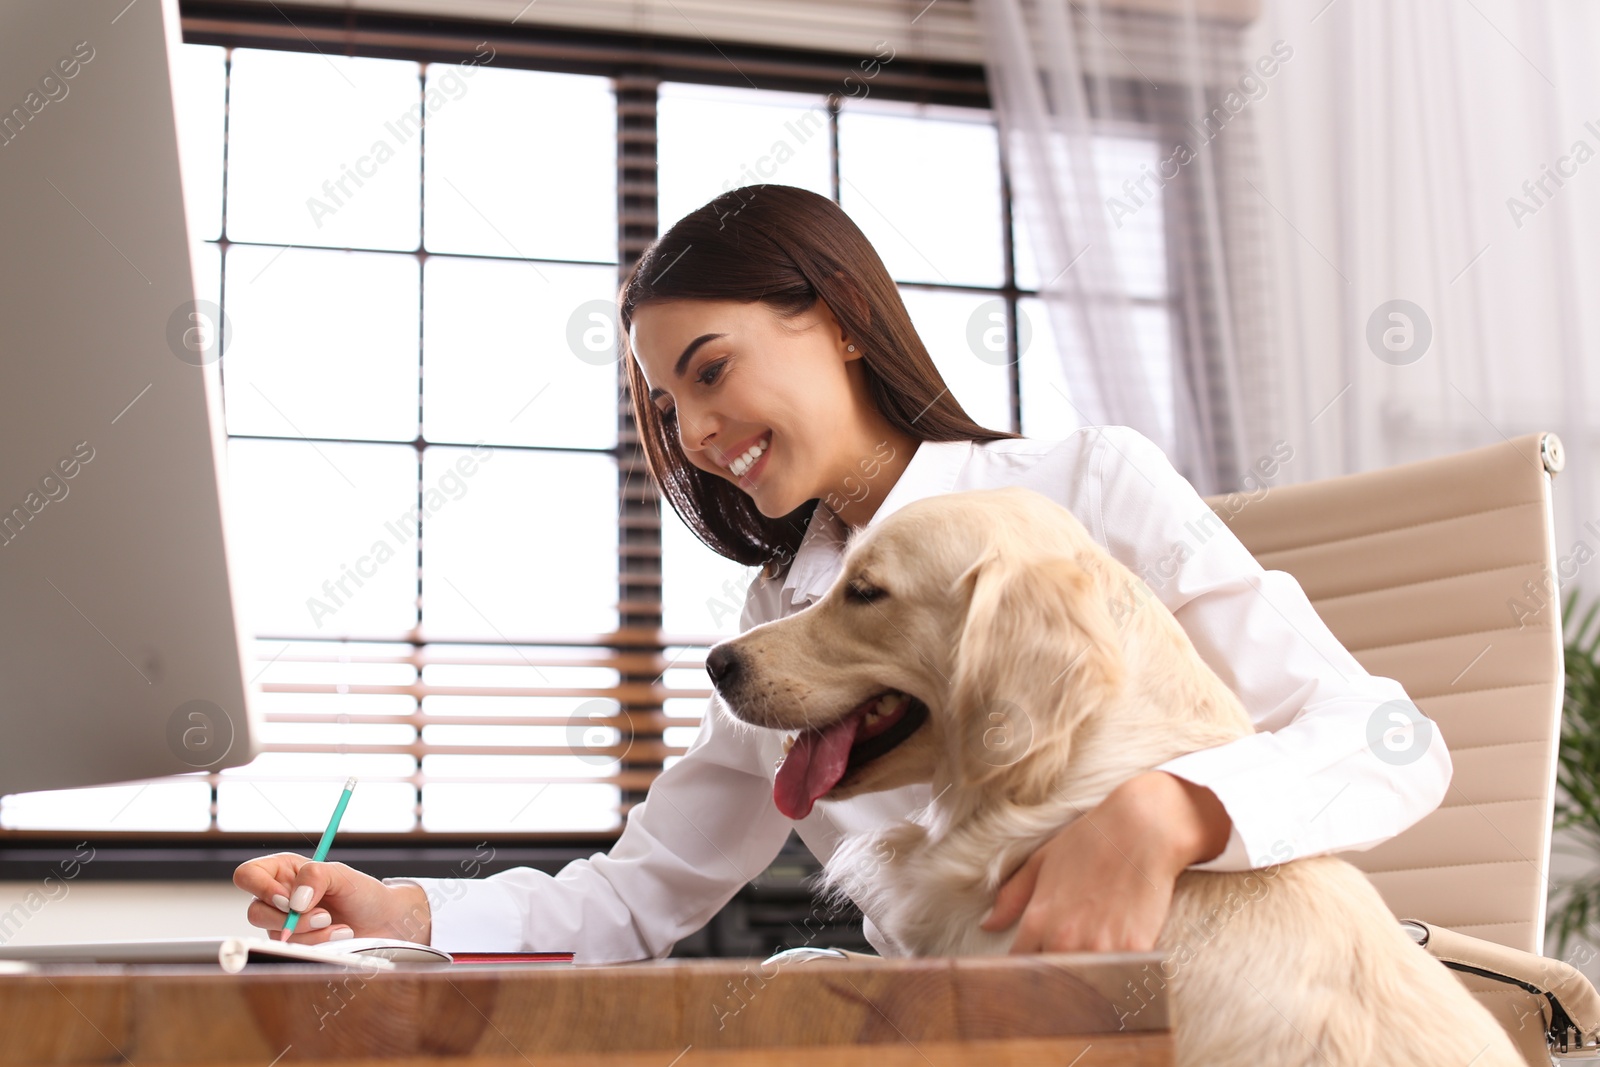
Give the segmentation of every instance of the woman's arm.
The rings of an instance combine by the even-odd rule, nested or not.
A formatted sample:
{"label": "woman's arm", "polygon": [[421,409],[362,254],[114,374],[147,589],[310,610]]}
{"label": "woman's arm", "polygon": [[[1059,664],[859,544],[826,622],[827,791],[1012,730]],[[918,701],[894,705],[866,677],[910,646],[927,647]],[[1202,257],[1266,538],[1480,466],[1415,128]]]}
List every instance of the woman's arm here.
{"label": "woman's arm", "polygon": [[[1046,844],[1009,879],[985,928],[1003,929],[1020,916],[1035,942],[1073,948],[1150,946],[1165,919],[1173,881],[1184,868],[1239,871],[1317,854],[1366,848],[1391,838],[1439,806],[1453,767],[1437,726],[1420,714],[1397,681],[1368,673],[1332,635],[1292,575],[1263,569],[1153,442],[1129,427],[1100,427],[1090,466],[1091,534],[1135,572],[1176,617],[1203,659],[1241,699],[1258,732],[1250,736],[1175,758],[1133,780]],[[1186,784],[1181,797],[1163,778]],[[1081,857],[1076,865],[1060,861],[1073,852]]]}
{"label": "woman's arm", "polygon": [[[554,875],[523,866],[486,877],[385,879],[388,884],[413,883],[426,893],[432,944],[449,951],[574,951],[578,963],[618,962],[666,956],[677,941],[701,928],[741,887],[761,873],[779,853],[792,825],[771,802],[771,778],[764,775],[752,732],[735,722],[709,699],[698,737],[683,757],[654,780],[645,801],[631,810],[623,831],[609,852],[573,860]],[[764,620],[765,601],[755,602],[756,581],[747,595],[741,631]]]}
{"label": "woman's arm", "polygon": [[1200,865],[1203,869],[1245,870],[1304,856],[1371,847],[1403,831],[1440,805],[1450,781],[1452,761],[1436,725],[1422,715],[1396,680],[1369,674],[1331,633],[1291,574],[1263,569],[1151,440],[1127,427],[1106,427],[1096,460],[1103,540],[1113,555],[1136,571],[1177,618],[1202,658],[1241,699],[1257,730],[1252,736],[1169,760],[1158,768],[1212,791],[1230,816],[1234,829],[1222,854]]}
{"label": "woman's arm", "polygon": [[770,782],[741,766],[742,748],[728,722],[709,706],[695,746],[654,781],[644,802],[632,808],[623,831],[609,851],[573,860],[554,875],[529,867],[514,868],[487,877],[386,879],[386,884],[413,883],[427,893],[430,943],[449,951],[573,951],[579,963],[619,962],[666,956],[677,941],[701,928],[740,888],[763,871],[778,854],[791,826],[770,802]]}

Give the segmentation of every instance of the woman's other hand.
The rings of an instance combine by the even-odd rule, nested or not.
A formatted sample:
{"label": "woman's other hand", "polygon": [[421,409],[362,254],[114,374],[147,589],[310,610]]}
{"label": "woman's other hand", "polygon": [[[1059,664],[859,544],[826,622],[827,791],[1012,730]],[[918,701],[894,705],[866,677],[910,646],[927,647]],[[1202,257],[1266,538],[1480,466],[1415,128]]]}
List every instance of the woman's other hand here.
{"label": "woman's other hand", "polygon": [[1004,930],[1021,919],[1011,953],[1091,951],[1151,951],[1165,923],[1177,877],[1188,865],[1216,857],[1226,845],[1233,825],[1214,792],[1162,771],[1149,771],[1120,785],[1096,806],[1040,846],[1002,885],[991,912],[979,925],[989,932]]}

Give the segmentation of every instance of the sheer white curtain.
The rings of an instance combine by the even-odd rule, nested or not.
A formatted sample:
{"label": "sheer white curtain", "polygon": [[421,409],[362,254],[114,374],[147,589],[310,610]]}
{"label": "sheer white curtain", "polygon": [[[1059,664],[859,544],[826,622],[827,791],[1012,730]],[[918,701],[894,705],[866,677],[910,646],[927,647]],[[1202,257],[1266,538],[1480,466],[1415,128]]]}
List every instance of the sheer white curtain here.
{"label": "sheer white curtain", "polygon": [[[1319,15],[1299,4],[1269,2],[1253,33],[1303,42],[1277,96],[1262,101],[1263,192],[1281,218],[1272,235],[1277,296],[1272,303],[1284,373],[1282,424],[1305,441],[1300,478],[1320,477],[1464,449],[1543,429],[1558,431],[1568,451],[1567,468],[1557,480],[1557,550],[1565,556],[1581,538],[1600,555],[1600,539],[1585,528],[1594,498],[1593,445],[1600,262],[1600,76],[1592,56],[1600,37],[1600,8],[1574,0],[1339,0]],[[1595,589],[1594,574],[1574,571],[1572,577]]]}
{"label": "sheer white curtain", "polygon": [[[1084,421],[1128,423],[1148,433],[1157,387],[1127,337],[1128,300],[1092,298],[1120,282],[1113,246],[1118,180],[1086,166],[1094,133],[1125,120],[1164,130],[1163,155],[1185,137],[1193,155],[1162,188],[1178,310],[1173,317],[1174,438],[1155,437],[1202,492],[1236,487],[1240,472],[1279,441],[1290,450],[1280,481],[1322,478],[1478,447],[1537,430],[1557,431],[1567,449],[1566,468],[1556,481],[1556,545],[1561,595],[1581,585],[1585,604],[1600,591],[1600,515],[1596,515],[1595,412],[1600,411],[1600,63],[1600,6],[1577,0],[1267,0],[1230,23],[1215,14],[1253,0],[1174,1],[1169,12],[1137,15],[1074,0],[974,0],[1018,208],[1047,277],[1065,271],[1045,296]],[[1592,872],[1595,858],[1557,839],[1554,880]]]}
{"label": "sheer white curtain", "polygon": [[[1305,41],[1294,76],[1261,111],[1265,193],[1284,217],[1273,236],[1279,298],[1274,304],[1285,372],[1282,423],[1306,440],[1299,477],[1318,477],[1488,444],[1536,430],[1554,430],[1566,445],[1566,467],[1555,481],[1557,581],[1563,598],[1576,585],[1585,606],[1600,590],[1600,516],[1595,516],[1595,414],[1600,396],[1600,245],[1600,70],[1592,58],[1600,37],[1600,8],[1573,0],[1413,0],[1401,3],[1340,0],[1313,22],[1293,4],[1270,4],[1256,31]],[[1550,870],[1553,886],[1595,876],[1597,858],[1589,841],[1569,831],[1556,834]],[[1570,961],[1600,979],[1600,959],[1580,944]],[[1399,299],[1416,306],[1413,325],[1392,318]],[[1385,329],[1397,329],[1393,353],[1384,344]]]}
{"label": "sheer white curtain", "polygon": [[[1577,0],[1178,0],[1162,4],[1024,0],[973,0],[1018,213],[1036,258],[1073,401],[1085,421],[1129,423],[1160,442],[1202,493],[1231,487],[1280,441],[1291,453],[1277,480],[1309,480],[1473,447],[1541,428],[1561,433],[1569,464],[1558,482],[1558,552],[1600,556],[1600,517],[1594,517],[1591,424],[1600,396],[1600,367],[1592,368],[1600,330],[1600,70],[1600,9]],[[1119,224],[1140,193],[1161,186],[1174,285],[1171,398],[1135,348],[1115,245]],[[1095,138],[1130,122],[1160,137],[1159,182],[1092,165]],[[1176,416],[1167,432],[1154,413],[1166,403]],[[1573,580],[1600,588],[1581,567]]]}
{"label": "sheer white curtain", "polygon": [[[1236,19],[1135,10],[1121,5],[1065,0],[974,0],[1019,226],[1019,253],[1031,250],[1074,410],[1081,422],[1130,424],[1160,444],[1202,493],[1234,488],[1255,458],[1271,448],[1264,417],[1269,384],[1251,357],[1261,346],[1258,294],[1266,272],[1259,206],[1246,200],[1256,149],[1248,115],[1282,65],[1281,59],[1247,54],[1243,23]],[[1169,367],[1158,366],[1129,290],[1129,226],[1146,213],[1160,213],[1170,262],[1166,268],[1168,342],[1154,347],[1171,355]],[[1142,139],[1154,150],[1145,158],[1114,150],[1117,140]]]}
{"label": "sheer white curtain", "polygon": [[1104,126],[1090,109],[1089,92],[1106,81],[1099,51],[1080,48],[1079,30],[1066,3],[1023,4],[1017,0],[978,0],[975,9],[988,41],[986,70],[1009,165],[1013,196],[1036,261],[1041,295],[1062,348],[1071,401],[1086,421],[1105,421],[1089,414],[1117,412],[1119,421],[1137,427],[1172,450],[1158,425],[1155,383],[1137,350],[1129,303],[1101,194],[1104,183],[1097,166]]}

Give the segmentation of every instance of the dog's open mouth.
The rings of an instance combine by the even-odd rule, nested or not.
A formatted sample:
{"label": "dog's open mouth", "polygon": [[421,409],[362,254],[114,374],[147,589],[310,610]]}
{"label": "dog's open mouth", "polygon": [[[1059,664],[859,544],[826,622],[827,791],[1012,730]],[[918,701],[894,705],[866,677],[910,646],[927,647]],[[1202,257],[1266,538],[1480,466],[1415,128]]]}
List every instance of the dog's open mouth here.
{"label": "dog's open mouth", "polygon": [[902,692],[890,690],[869,699],[831,725],[805,730],[797,737],[778,770],[774,787],[774,803],[784,815],[797,821],[808,816],[816,800],[831,790],[847,773],[884,755],[911,736],[928,718],[928,708],[921,701]]}

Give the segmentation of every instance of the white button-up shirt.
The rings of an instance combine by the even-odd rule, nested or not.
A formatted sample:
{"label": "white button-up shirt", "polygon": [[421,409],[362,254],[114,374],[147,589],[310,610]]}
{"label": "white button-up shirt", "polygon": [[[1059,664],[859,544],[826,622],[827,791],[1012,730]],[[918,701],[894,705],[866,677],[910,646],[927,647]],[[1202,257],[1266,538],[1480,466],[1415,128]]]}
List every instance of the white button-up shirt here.
{"label": "white button-up shirt", "polygon": [[[1419,752],[1373,743],[1373,729],[1389,730],[1399,700],[1424,724],[1399,682],[1368,673],[1327,629],[1293,576],[1263,569],[1151,440],[1129,427],[1084,427],[1061,441],[922,442],[869,521],[869,527],[910,502],[940,493],[1014,485],[1035,489],[1068,508],[1110,554],[1141,576],[1181,624],[1200,655],[1241,699],[1258,732],[1160,764],[1158,768],[1213,790],[1234,824],[1224,851],[1197,869],[1244,870],[1302,856],[1371,847],[1407,828],[1440,804],[1452,773],[1451,759],[1436,727],[1413,727]],[[771,795],[784,732],[734,726],[714,696],[695,741],[682,758],[657,777],[609,852],[574,860],[555,875],[520,867],[483,878],[386,879],[421,885],[431,901],[433,944],[447,950],[573,951],[578,962],[610,962],[667,956],[676,942],[699,929],[744,885],[770,865],[793,827],[818,860],[825,863],[842,837],[899,821],[932,799],[926,783],[819,804],[797,823],[778,812]],[[848,527],[820,503],[785,577],[753,580],[747,592],[740,630],[794,613],[820,598],[838,574]],[[884,956],[905,954],[866,915],[863,933]]]}

